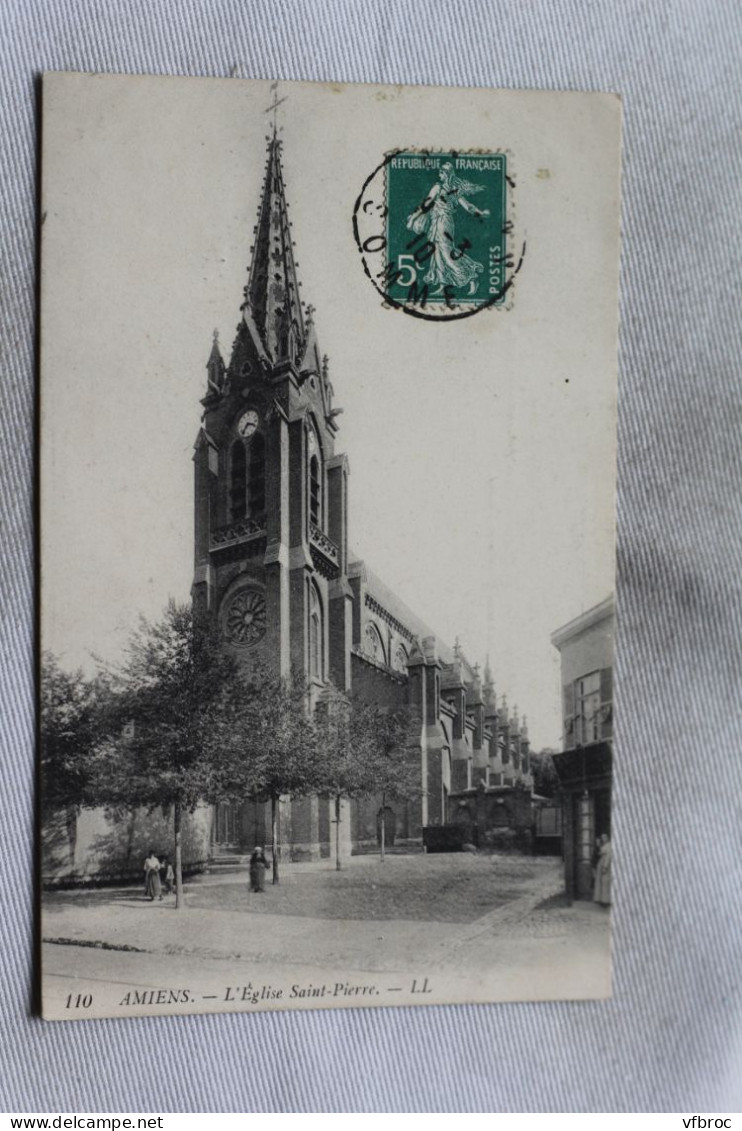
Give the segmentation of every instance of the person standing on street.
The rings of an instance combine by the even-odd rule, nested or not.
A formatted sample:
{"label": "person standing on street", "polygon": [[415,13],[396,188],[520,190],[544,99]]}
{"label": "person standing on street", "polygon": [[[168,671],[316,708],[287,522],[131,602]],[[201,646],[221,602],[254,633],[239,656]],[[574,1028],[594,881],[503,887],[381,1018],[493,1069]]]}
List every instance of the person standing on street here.
{"label": "person standing on street", "polygon": [[162,889],[160,877],[160,862],[155,853],[154,849],[150,849],[149,853],[144,863],[145,883],[145,894],[152,902],[156,899],[162,900]]}
{"label": "person standing on street", "polygon": [[173,892],[175,884],[175,877],[173,868],[167,857],[163,856],[160,866],[160,872],[161,882],[164,888],[165,894],[169,895]]}
{"label": "person standing on street", "polygon": [[611,900],[611,844],[607,835],[603,834],[600,838],[600,846],[595,875],[594,896],[594,901],[605,907],[610,906]]}
{"label": "person standing on street", "polygon": [[267,865],[267,861],[262,847],[256,846],[251,855],[249,863],[250,892],[265,892],[265,876]]}

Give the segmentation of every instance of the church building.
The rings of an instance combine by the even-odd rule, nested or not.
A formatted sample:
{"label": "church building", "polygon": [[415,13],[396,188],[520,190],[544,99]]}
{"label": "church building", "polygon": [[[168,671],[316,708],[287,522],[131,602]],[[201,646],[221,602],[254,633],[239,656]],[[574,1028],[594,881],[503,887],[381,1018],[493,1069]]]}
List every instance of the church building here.
{"label": "church building", "polygon": [[[483,835],[483,813],[503,813],[503,798],[519,786],[519,795],[531,797],[528,726],[496,696],[490,667],[469,664],[458,643],[448,647],[349,548],[349,462],[338,446],[338,415],[327,357],[320,350],[314,309],[301,301],[281,163],[281,144],[275,133],[269,141],[265,174],[240,320],[228,363],[223,359],[216,334],[208,362],[202,421],[195,447],[195,541],[194,604],[216,620],[227,648],[249,663],[256,658],[286,675],[296,671],[306,678],[315,704],[328,683],[380,704],[409,705],[420,722],[413,755],[420,758],[421,800],[389,807],[385,832],[390,841],[420,843],[424,829],[463,823],[469,840]],[[283,851],[295,859],[311,859],[330,852],[330,802],[318,797],[283,802],[279,821]],[[244,851],[268,839],[263,805],[217,805],[212,830],[213,852]],[[348,804],[342,823],[346,852],[376,843],[380,814],[378,801]]]}

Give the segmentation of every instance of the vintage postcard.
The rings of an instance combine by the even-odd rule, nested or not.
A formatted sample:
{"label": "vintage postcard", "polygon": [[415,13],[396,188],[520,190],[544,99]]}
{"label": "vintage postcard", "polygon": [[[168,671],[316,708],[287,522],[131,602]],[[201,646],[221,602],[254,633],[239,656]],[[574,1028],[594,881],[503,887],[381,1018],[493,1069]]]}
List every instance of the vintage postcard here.
{"label": "vintage postcard", "polygon": [[54,74],[44,76],[41,329],[41,680],[43,1016],[54,1020],[279,1009],[599,998],[610,996],[611,817],[615,439],[620,104],[615,95]]}

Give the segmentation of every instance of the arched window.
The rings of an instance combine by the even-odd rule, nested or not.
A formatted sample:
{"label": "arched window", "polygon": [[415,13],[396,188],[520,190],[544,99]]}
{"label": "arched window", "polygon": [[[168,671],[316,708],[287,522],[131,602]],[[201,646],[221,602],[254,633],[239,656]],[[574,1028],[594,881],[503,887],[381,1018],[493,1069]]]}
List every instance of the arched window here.
{"label": "arched window", "polygon": [[265,442],[262,433],[256,432],[253,436],[249,448],[249,458],[247,474],[247,490],[248,512],[249,517],[253,518],[263,515],[266,509],[265,484]]}
{"label": "arched window", "polygon": [[317,527],[321,527],[321,486],[318,456],[313,454],[310,459],[309,474],[309,512],[310,522]]}
{"label": "arched window", "polygon": [[230,496],[230,509],[232,521],[245,518],[247,506],[246,477],[246,455],[245,446],[242,440],[237,440],[232,444],[231,455]]}
{"label": "arched window", "polygon": [[309,613],[309,663],[310,677],[323,679],[323,632],[321,603],[315,587],[311,584],[310,588]]}
{"label": "arched window", "polygon": [[375,660],[380,663],[385,664],[385,655],[382,641],[378,630],[374,624],[370,622],[366,624],[364,635],[364,651]]}
{"label": "arched window", "polygon": [[289,328],[287,339],[287,345],[286,356],[292,363],[297,363],[298,359],[298,329],[295,322],[292,322]]}
{"label": "arched window", "polygon": [[393,661],[393,667],[398,671],[405,674],[407,671],[408,656],[405,648],[402,644],[398,644],[394,652]]}

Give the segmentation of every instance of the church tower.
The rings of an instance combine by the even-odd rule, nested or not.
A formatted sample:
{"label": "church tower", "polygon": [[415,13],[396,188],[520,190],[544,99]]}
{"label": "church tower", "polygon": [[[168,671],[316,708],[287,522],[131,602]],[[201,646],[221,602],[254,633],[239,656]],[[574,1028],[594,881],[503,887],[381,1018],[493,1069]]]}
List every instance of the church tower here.
{"label": "church tower", "polygon": [[[225,644],[246,665],[256,660],[285,675],[293,673],[309,682],[315,699],[329,678],[342,689],[349,688],[353,597],[347,578],[347,458],[335,452],[338,409],[333,407],[327,359],[321,356],[314,325],[314,309],[302,303],[281,163],[281,144],[275,131],[268,144],[265,173],[241,315],[228,365],[223,359],[216,333],[208,362],[202,421],[195,447],[195,536],[194,605],[215,619]],[[309,830],[306,839],[316,841],[316,830]]]}

